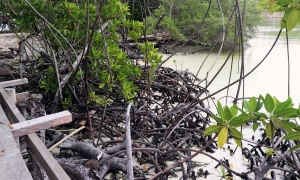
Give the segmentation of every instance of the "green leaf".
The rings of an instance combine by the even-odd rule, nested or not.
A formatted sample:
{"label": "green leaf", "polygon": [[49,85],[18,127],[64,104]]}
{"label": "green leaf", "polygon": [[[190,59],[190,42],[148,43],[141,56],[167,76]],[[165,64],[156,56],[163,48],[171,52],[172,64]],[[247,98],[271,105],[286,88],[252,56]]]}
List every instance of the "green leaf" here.
{"label": "green leaf", "polygon": [[259,123],[255,121],[254,120],[252,127],[253,131],[255,132],[257,129],[259,125]]}
{"label": "green leaf", "polygon": [[272,124],[273,123],[269,122],[266,127],[266,135],[270,138],[268,139],[272,140]]}
{"label": "green leaf", "polygon": [[271,0],[261,0],[257,3],[257,7],[265,8],[265,7],[269,5],[270,1]]}
{"label": "green leaf", "polygon": [[280,8],[283,7],[275,3],[271,3],[269,9],[269,10],[271,14],[275,12],[280,11]]}
{"label": "green leaf", "polygon": [[231,133],[234,137],[233,136],[234,140],[239,147],[242,147],[242,144],[241,139],[243,138],[242,133],[241,133],[235,128],[229,128],[229,129]]}
{"label": "green leaf", "polygon": [[217,109],[218,113],[222,120],[223,118],[224,120],[223,115],[223,108],[220,102],[218,100],[217,105]]}
{"label": "green leaf", "polygon": [[280,121],[280,124],[284,130],[288,133],[292,133],[293,132],[293,128],[297,127],[296,126],[295,124],[284,120]]}
{"label": "green leaf", "polygon": [[232,119],[232,115],[230,109],[226,106],[224,109],[223,115],[223,119],[228,121]]}
{"label": "green leaf", "polygon": [[103,88],[105,85],[105,83],[101,83],[99,86],[99,89]]}
{"label": "green leaf", "polygon": [[286,21],[283,17],[280,24],[281,29],[283,29],[287,27],[286,25]]}
{"label": "green leaf", "polygon": [[280,121],[282,121],[276,118],[275,118],[271,120],[276,130],[277,129],[281,127]]}
{"label": "green leaf", "polygon": [[292,100],[289,96],[288,99],[285,101],[281,103],[279,103],[279,106],[278,104],[274,112],[278,112],[284,109],[291,108],[292,106]]}
{"label": "green leaf", "polygon": [[290,13],[287,19],[287,30],[290,31],[297,26],[297,25],[299,21],[299,19],[298,19],[300,15],[299,14],[299,10],[293,9]]}
{"label": "green leaf", "polygon": [[235,118],[236,117],[238,113],[238,109],[237,105],[234,105],[230,107],[230,111],[232,115],[232,118]]}
{"label": "green leaf", "polygon": [[252,112],[248,101],[244,100],[243,101],[243,107],[247,110],[245,111]]}
{"label": "green leaf", "polygon": [[293,0],[278,0],[278,3],[282,5],[289,5],[293,3]]}
{"label": "green leaf", "polygon": [[[275,110],[280,103],[275,96],[273,96],[274,108],[274,110]],[[276,111],[274,111],[274,112],[275,112]]]}
{"label": "green leaf", "polygon": [[219,131],[221,127],[222,126],[216,125],[212,125],[208,127],[204,132],[204,136],[206,136]]}
{"label": "green leaf", "polygon": [[298,115],[298,109],[292,108],[288,108],[290,109],[284,109],[276,113],[276,115],[286,117],[297,117]]}
{"label": "green leaf", "polygon": [[264,104],[265,108],[267,111],[267,112],[272,113],[274,109],[275,105],[272,97],[268,94],[267,94],[264,100]]}
{"label": "green leaf", "polygon": [[266,123],[265,119],[261,119],[262,124],[265,126],[267,125],[267,121]]}
{"label": "green leaf", "polygon": [[257,103],[256,111],[258,111],[262,108],[263,104],[263,103],[259,100]]}
{"label": "green leaf", "polygon": [[222,119],[213,114],[209,115],[219,124],[222,125],[224,123]]}
{"label": "green leaf", "polygon": [[292,140],[296,140],[300,139],[300,132],[291,132],[293,133],[289,133],[283,137],[283,139]]}
{"label": "green leaf", "polygon": [[266,148],[265,151],[267,156],[271,157],[274,153],[274,150],[270,148]]}
{"label": "green leaf", "polygon": [[236,144],[241,148],[242,148],[242,141],[241,140],[237,138],[233,138]]}
{"label": "green leaf", "polygon": [[252,112],[256,111],[257,105],[256,99],[257,98],[254,97],[250,98],[249,103],[249,107],[251,111]]}
{"label": "green leaf", "polygon": [[290,7],[285,13],[281,21],[281,29],[288,27],[287,26],[287,17],[288,19],[290,12],[291,14],[292,9]]}
{"label": "green leaf", "polygon": [[262,117],[266,119],[270,118],[266,115],[267,114],[256,112],[251,113],[256,116]]}
{"label": "green leaf", "polygon": [[263,102],[264,101],[264,97],[261,95],[260,94],[258,101],[262,100],[261,101]]}
{"label": "green leaf", "polygon": [[298,21],[300,25],[300,12],[298,8]]}
{"label": "green leaf", "polygon": [[240,115],[234,118],[230,121],[229,122],[229,126],[234,127],[238,127],[244,124],[245,122],[248,118],[249,117],[243,114]]}
{"label": "green leaf", "polygon": [[228,131],[227,127],[223,126],[219,132],[218,135],[217,140],[219,148],[222,148],[225,143],[226,143],[228,136]]}
{"label": "green leaf", "polygon": [[293,151],[299,149],[300,148],[300,144],[297,145],[289,149],[289,151]]}

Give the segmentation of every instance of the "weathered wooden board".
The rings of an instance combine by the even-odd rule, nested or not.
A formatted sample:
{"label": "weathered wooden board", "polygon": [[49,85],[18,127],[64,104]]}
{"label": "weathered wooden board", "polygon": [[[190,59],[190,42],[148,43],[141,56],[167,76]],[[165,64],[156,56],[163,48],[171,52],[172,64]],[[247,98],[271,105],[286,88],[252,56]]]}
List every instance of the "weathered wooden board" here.
{"label": "weathered wooden board", "polygon": [[9,122],[1,106],[0,107],[0,179],[15,180],[32,180],[32,177],[30,173],[27,168],[22,156],[9,127],[9,125],[8,127]]}
{"label": "weathered wooden board", "polygon": [[22,99],[24,98],[28,98],[30,95],[30,93],[28,92],[23,92],[21,93],[17,93],[16,96],[16,100],[17,102]]}
{"label": "weathered wooden board", "polygon": [[11,117],[13,121],[14,122],[10,122],[13,124],[14,123],[20,123],[18,122],[26,121],[25,117],[23,117],[23,116],[18,109],[15,104],[11,99],[3,88],[0,88],[0,99],[5,106],[8,113]]}
{"label": "weathered wooden board", "polygon": [[8,81],[0,82],[0,86],[1,88],[10,87],[14,86],[28,83],[28,79],[27,78],[23,78],[21,79],[14,80]]}
{"label": "weathered wooden board", "polygon": [[29,144],[30,148],[47,173],[47,174],[51,180],[71,180],[70,178],[58,163],[51,154],[48,150],[44,144],[38,137],[34,132],[33,134],[29,134],[26,136],[28,144]]}
{"label": "weathered wooden board", "polygon": [[[16,100],[17,102],[22,99],[24,98],[28,98],[30,95],[30,93],[28,92],[24,92],[16,94]],[[0,99],[0,105],[3,105],[2,101]]]}
{"label": "weathered wooden board", "polygon": [[72,116],[70,112],[68,111],[63,111],[58,113],[57,113],[41,117],[22,122],[14,124],[12,124],[13,130],[12,128],[12,133],[14,137],[19,137],[28,134],[36,132],[44,129],[48,129],[48,128],[57,126],[63,124],[68,123],[72,121]]}
{"label": "weathered wooden board", "polygon": [[[36,157],[43,167],[46,170],[47,174],[51,180],[70,180],[69,176],[66,173],[52,155],[47,149],[44,144],[38,137],[35,133],[26,136],[28,142],[31,149],[34,153]],[[9,97],[6,92],[3,88],[0,88],[0,99],[6,107],[6,109],[9,114],[13,120],[13,121],[17,123],[21,122],[26,121],[26,120],[12,101]]]}

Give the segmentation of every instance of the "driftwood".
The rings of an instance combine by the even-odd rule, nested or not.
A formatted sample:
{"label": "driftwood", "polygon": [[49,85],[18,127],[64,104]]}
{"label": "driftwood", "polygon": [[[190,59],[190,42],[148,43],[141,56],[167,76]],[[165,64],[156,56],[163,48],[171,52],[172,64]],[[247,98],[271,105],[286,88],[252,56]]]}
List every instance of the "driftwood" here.
{"label": "driftwood", "polygon": [[[83,142],[79,142],[71,138],[68,139],[61,144],[60,143],[59,148],[68,149],[70,149],[77,152],[81,157],[86,158],[91,160],[87,162],[86,163],[86,159],[82,161],[75,161],[71,160],[74,158],[67,160],[59,160],[60,164],[62,164],[62,167],[68,172],[71,177],[78,173],[78,168],[71,170],[70,167],[76,164],[91,168],[92,169],[97,171],[99,167],[99,172],[96,173],[99,178],[102,179],[108,170],[120,170],[124,172],[125,174],[126,170],[126,166],[127,160],[124,158],[112,157],[103,151],[99,149],[94,147],[92,144]],[[110,151],[110,153],[114,153],[119,151],[119,148],[114,149],[113,146]],[[57,132],[56,131],[55,136],[62,137],[61,133]],[[79,168],[84,172],[80,173],[81,174],[85,174],[86,168]],[[122,149],[126,149],[124,145]],[[52,133],[52,137],[54,137],[53,135]]]}
{"label": "driftwood", "polygon": [[56,160],[59,162],[59,163],[68,174],[69,175],[71,179],[84,180],[89,180],[100,179],[100,177],[99,172],[97,172],[94,168],[90,168],[93,166],[86,164],[91,164],[89,163],[85,163],[88,162],[88,159],[84,159],[80,158],[79,160],[75,158],[65,159],[67,158],[60,158]]}

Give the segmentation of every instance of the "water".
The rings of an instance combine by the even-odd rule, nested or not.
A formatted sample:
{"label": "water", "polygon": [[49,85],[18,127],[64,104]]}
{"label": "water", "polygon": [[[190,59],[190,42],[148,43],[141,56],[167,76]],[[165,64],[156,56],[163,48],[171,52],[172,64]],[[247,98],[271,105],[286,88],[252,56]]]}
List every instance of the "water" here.
{"label": "water", "polygon": [[[245,97],[259,96],[259,94],[265,95],[267,93],[277,97],[280,101],[284,101],[288,96],[288,68],[286,33],[284,29],[277,43],[272,51],[263,63],[251,74],[245,79]],[[280,18],[274,18],[272,19],[264,19],[259,23],[258,30],[255,37],[248,42],[249,46],[248,45],[245,51],[245,73],[247,73],[255,67],[264,57],[270,49],[273,44],[280,29]],[[298,27],[289,33],[289,45],[290,65],[291,69],[290,74],[290,95],[297,107],[300,101],[300,85],[299,83],[300,73],[299,69],[300,65],[299,53],[300,47],[300,28]],[[207,55],[208,51],[199,46],[186,46],[178,53],[173,56],[165,65],[170,67],[184,70],[188,68],[191,72],[196,73]],[[217,51],[216,51],[210,55],[202,68],[198,76],[201,79],[205,78],[207,73],[209,82],[225,61],[225,60],[229,53],[224,50],[217,58]],[[231,60],[229,60],[221,72],[209,87],[210,92],[212,93],[224,87],[228,84],[231,64]],[[233,67],[231,83],[240,77],[239,70],[240,63],[238,53],[236,51],[233,61]],[[236,97],[237,88],[237,84],[229,88],[229,97]],[[225,90],[215,96],[216,99],[220,99],[226,95],[226,90]],[[241,89],[239,97],[244,97]],[[168,55],[163,54],[163,58],[167,58]],[[228,98],[229,103],[234,98]],[[212,67],[213,63],[217,59],[216,64]],[[189,52],[197,52],[194,54],[189,54]],[[183,55],[185,51],[188,55]],[[173,63],[175,59],[177,63]],[[210,72],[208,72],[210,68],[212,68]]]}
{"label": "water", "polygon": [[[245,97],[259,96],[259,94],[265,95],[267,93],[277,97],[280,101],[284,101],[288,96],[288,66],[286,34],[284,29],[277,43],[272,51],[263,63],[251,74],[245,80]],[[260,22],[258,27],[258,31],[255,37],[249,41],[249,45],[245,51],[245,74],[254,68],[264,57],[270,49],[273,44],[280,29],[280,19],[275,18],[273,19],[265,19]],[[299,82],[300,74],[300,61],[299,57],[300,47],[300,28],[298,27],[289,33],[289,45],[290,65],[291,69],[290,74],[290,95],[297,108],[300,101],[300,86]],[[186,46],[166,63],[163,65],[180,70],[188,69],[192,72],[196,74],[207,55],[208,51],[199,46]],[[198,75],[199,79],[204,79],[208,72],[208,81],[210,81],[225,61],[229,53],[225,51],[218,56],[217,51],[211,54],[201,69]],[[246,172],[250,170],[246,168],[249,163],[242,155],[239,148],[234,156],[230,156],[229,150],[219,150],[211,155],[219,159],[226,157],[232,165],[232,169],[238,172]],[[221,72],[208,88],[212,93],[226,86],[230,75],[231,58]],[[193,160],[209,163],[209,165],[202,167],[211,173],[207,179],[220,179],[217,172],[214,167],[218,164],[215,161],[204,155],[198,155]],[[240,77],[239,70],[240,63],[238,53],[235,53],[232,66],[233,68],[231,82],[236,80]],[[261,132],[257,131],[254,133],[249,126],[243,126],[243,135],[245,139],[252,141],[250,136],[254,135],[256,140],[261,138]],[[229,88],[228,97],[228,104],[231,104],[233,99],[236,95],[237,89],[237,84]],[[225,98],[221,98],[227,94],[225,90],[213,96],[225,103]],[[225,148],[229,145],[233,148],[235,147],[234,143],[230,140],[231,144],[224,145]],[[242,89],[238,97],[243,97]],[[164,59],[169,56],[165,54],[162,54]],[[278,174],[278,177],[283,178],[282,174]],[[212,66],[216,58],[217,60],[214,66]],[[173,52],[176,48],[169,50]],[[190,55],[189,52],[196,52]],[[243,144],[247,146],[247,141]],[[253,173],[250,177],[254,178]],[[201,85],[205,86],[205,82]],[[214,111],[214,107],[210,108]],[[236,177],[234,179],[240,179]]]}

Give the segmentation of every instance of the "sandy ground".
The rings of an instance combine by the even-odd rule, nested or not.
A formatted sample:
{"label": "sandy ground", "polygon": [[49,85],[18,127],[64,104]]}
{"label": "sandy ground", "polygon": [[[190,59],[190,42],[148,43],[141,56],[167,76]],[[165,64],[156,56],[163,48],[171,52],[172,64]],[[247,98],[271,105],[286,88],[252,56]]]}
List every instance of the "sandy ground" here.
{"label": "sandy ground", "polygon": [[18,48],[19,46],[18,44],[19,40],[18,40],[16,35],[13,33],[3,33],[5,34],[0,34],[0,51],[11,51],[7,48]]}

